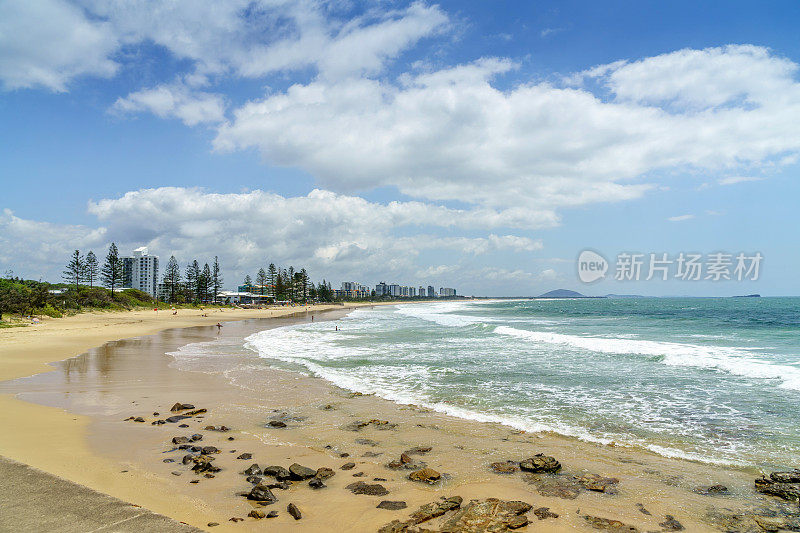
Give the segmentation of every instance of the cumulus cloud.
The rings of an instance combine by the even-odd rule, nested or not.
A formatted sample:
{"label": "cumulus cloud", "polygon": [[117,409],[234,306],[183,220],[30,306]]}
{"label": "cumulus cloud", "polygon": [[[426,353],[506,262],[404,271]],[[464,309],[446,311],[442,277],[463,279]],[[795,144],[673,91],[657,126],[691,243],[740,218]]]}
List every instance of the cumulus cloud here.
{"label": "cumulus cloud", "polygon": [[[420,268],[417,259],[427,251],[447,250],[454,261],[500,250],[526,252],[540,250],[541,241],[518,235],[491,233],[484,237],[443,237],[429,231],[437,229],[498,227],[485,211],[466,211],[417,202],[372,203],[362,198],[315,189],[305,196],[290,197],[259,191],[236,194],[216,194],[197,189],[165,187],[127,192],[121,197],[89,202],[88,211],[97,218],[97,227],[59,225],[21,219],[6,209],[0,218],[0,263],[21,265],[29,262],[41,264],[51,278],[57,278],[64,260],[73,248],[100,253],[114,240],[123,251],[144,245],[165,258],[174,253],[182,262],[192,258],[207,259],[219,254],[227,271],[239,276],[272,261],[281,264],[303,265],[316,274],[356,279],[360,276],[384,274],[407,277]],[[413,235],[395,236],[396,230],[402,228]]]}
{"label": "cumulus cloud", "polygon": [[119,40],[107,22],[88,19],[79,7],[63,0],[39,0],[0,2],[0,83],[5,90],[40,87],[59,92],[66,91],[70,80],[80,76],[110,77],[117,71],[118,65],[110,56],[119,46]]}
{"label": "cumulus cloud", "polygon": [[113,112],[128,113],[148,111],[162,118],[178,118],[188,126],[193,126],[202,123],[218,123],[224,120],[225,103],[223,96],[197,91],[192,91],[182,83],[178,83],[170,85],[166,84],[132,93],[124,98],[119,98],[112,107]]}

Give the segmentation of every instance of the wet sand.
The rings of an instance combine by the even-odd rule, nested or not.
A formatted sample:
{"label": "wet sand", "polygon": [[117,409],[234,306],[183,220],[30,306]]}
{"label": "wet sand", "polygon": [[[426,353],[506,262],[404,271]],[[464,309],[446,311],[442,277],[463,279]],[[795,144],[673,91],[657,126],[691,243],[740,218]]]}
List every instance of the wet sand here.
{"label": "wet sand", "polygon": [[[373,531],[394,519],[404,519],[421,504],[456,495],[465,500],[490,497],[525,501],[535,508],[546,507],[561,516],[540,521],[530,512],[530,531],[591,531],[584,515],[616,519],[645,531],[660,531],[667,515],[672,515],[689,531],[719,531],[707,517],[709,510],[781,509],[782,504],[753,492],[754,471],[666,458],[645,451],[592,444],[551,434],[527,434],[501,425],[463,420],[413,406],[401,405],[369,396],[355,396],[320,379],[267,367],[256,355],[238,352],[226,358],[177,360],[168,354],[190,343],[228,341],[234,344],[254,332],[311,318],[304,316],[227,322],[220,333],[214,326],[187,327],[105,344],[79,356],[53,364],[55,371],[0,384],[0,426],[16,430],[0,437],[0,453],[195,526],[216,531],[248,531],[269,528],[288,531]],[[261,520],[246,517],[257,505],[236,494],[252,487],[240,472],[252,464],[288,466],[295,462],[312,468],[329,467],[337,474],[324,482],[328,487],[314,490],[305,482],[297,482],[287,490],[273,489],[279,501],[262,509],[278,511],[279,517]],[[220,448],[213,464],[223,469],[212,478],[200,477],[180,462],[186,451],[172,449],[172,437],[203,434],[199,445]],[[587,474],[618,478],[614,495],[582,489],[574,499],[543,495],[537,486]],[[526,459],[537,453],[554,456],[564,466],[559,477],[493,473],[491,462]],[[410,457],[446,475],[444,480],[432,486],[407,480],[408,470],[387,469],[386,464],[415,446],[431,447],[431,452]],[[151,425],[153,421],[167,417],[174,402],[190,403],[209,412],[178,423]],[[383,496],[355,495],[344,487],[358,480],[384,485],[390,494]],[[731,494],[712,496],[695,493],[693,488],[717,484],[726,485]],[[382,499],[407,501],[408,509],[393,511],[375,508]],[[285,510],[293,502],[304,514],[297,522]],[[353,421],[388,420],[353,431]],[[335,320],[346,310],[317,314],[317,319]],[[205,431],[208,425],[231,427],[229,432]],[[268,427],[269,420],[281,420],[287,427]],[[143,416],[144,424],[125,420],[131,416]],[[252,453],[252,460],[236,459],[243,452]],[[347,461],[356,463],[352,470],[340,470]],[[231,517],[244,518],[240,523],[228,522]],[[424,524],[433,529],[437,521]]]}

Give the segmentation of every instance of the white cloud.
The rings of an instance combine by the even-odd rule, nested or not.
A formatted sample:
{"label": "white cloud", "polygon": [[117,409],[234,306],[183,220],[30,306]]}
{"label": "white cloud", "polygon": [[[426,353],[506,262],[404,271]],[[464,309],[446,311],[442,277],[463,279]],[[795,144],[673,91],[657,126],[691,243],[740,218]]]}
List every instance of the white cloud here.
{"label": "white cloud", "polygon": [[63,0],[37,0],[33,1],[0,1],[0,82],[5,90],[40,87],[59,92],[66,91],[71,79],[82,76],[110,77],[116,73],[118,66],[110,57],[120,43],[107,22],[86,19],[80,8]]}
{"label": "white cloud", "polygon": [[161,118],[178,118],[188,126],[192,126],[203,123],[219,123],[224,120],[225,102],[223,96],[197,91],[192,91],[181,82],[169,85],[160,85],[156,87],[132,93],[124,98],[119,98],[112,107],[114,112],[127,113],[149,111]]}
{"label": "white cloud", "polygon": [[762,181],[766,178],[759,177],[739,176],[733,176],[719,179],[718,182],[721,185],[731,185],[740,183]]}
{"label": "white cloud", "polygon": [[[521,84],[504,91],[494,86],[493,78],[515,67],[504,59],[485,59],[469,64],[400,78],[399,84],[376,79],[314,80],[248,103],[234,111],[233,120],[220,128],[215,144],[218,150],[258,149],[269,163],[306,169],[326,186],[340,191],[392,186],[413,197],[441,200],[458,200],[482,206],[525,207],[552,217],[559,207],[639,198],[653,185],[640,182],[655,171],[690,167],[715,172],[743,166],[767,166],[800,149],[800,85],[792,77],[796,65],[761,48],[749,46],[674,53],[631,63],[614,63],[593,69],[591,75],[607,82],[617,97],[614,101],[602,100],[586,89],[558,87],[547,83]],[[720,97],[704,93],[695,81],[706,79],[706,70],[718,74],[732,88]],[[644,92],[643,86],[659,87],[658,92]]]}
{"label": "white cloud", "polygon": [[683,215],[669,217],[667,220],[671,222],[679,222],[689,220],[695,218],[695,215],[691,214],[685,214]]}

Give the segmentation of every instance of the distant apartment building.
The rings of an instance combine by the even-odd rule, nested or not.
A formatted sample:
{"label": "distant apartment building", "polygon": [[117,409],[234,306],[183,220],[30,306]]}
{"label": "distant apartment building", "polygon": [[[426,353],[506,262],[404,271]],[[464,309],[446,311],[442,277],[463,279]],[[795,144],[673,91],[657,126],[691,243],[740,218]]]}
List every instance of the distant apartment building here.
{"label": "distant apartment building", "polygon": [[426,290],[424,286],[419,286],[418,291],[418,295],[421,297],[425,297],[426,295]]}
{"label": "distant apartment building", "polygon": [[388,287],[388,293],[390,296],[397,297],[401,296],[401,286],[397,284],[390,284]]}
{"label": "distant apartment building", "polygon": [[416,297],[417,293],[417,292],[416,288],[412,286],[413,287],[409,287],[409,296],[413,298],[414,297]]}
{"label": "distant apartment building", "polygon": [[122,257],[123,268],[122,281],[123,288],[131,288],[140,290],[149,294],[154,297],[158,297],[158,277],[159,261],[158,257],[149,255],[147,247],[141,247],[134,250],[132,256],[128,257]]}
{"label": "distant apartment building", "polygon": [[452,288],[440,288],[439,291],[439,296],[442,297],[451,297],[456,296],[456,289]]}
{"label": "distant apartment building", "polygon": [[335,296],[338,298],[369,298],[371,292],[369,287],[356,282],[342,282],[340,290],[335,290]]}
{"label": "distant apartment building", "polygon": [[436,296],[436,294],[435,290],[433,286],[428,286],[427,289],[427,297],[432,298]]}
{"label": "distant apartment building", "polygon": [[384,282],[383,281],[376,285],[375,290],[375,295],[376,297],[380,297],[388,295],[388,285]]}

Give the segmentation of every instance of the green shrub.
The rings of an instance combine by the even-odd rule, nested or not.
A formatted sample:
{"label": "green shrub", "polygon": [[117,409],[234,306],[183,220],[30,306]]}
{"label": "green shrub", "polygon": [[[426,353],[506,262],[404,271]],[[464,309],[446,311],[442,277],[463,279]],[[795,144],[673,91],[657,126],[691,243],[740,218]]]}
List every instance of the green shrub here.
{"label": "green shrub", "polygon": [[61,312],[50,304],[48,304],[41,308],[36,310],[34,314],[38,314],[47,316],[53,318],[60,318],[63,316]]}

